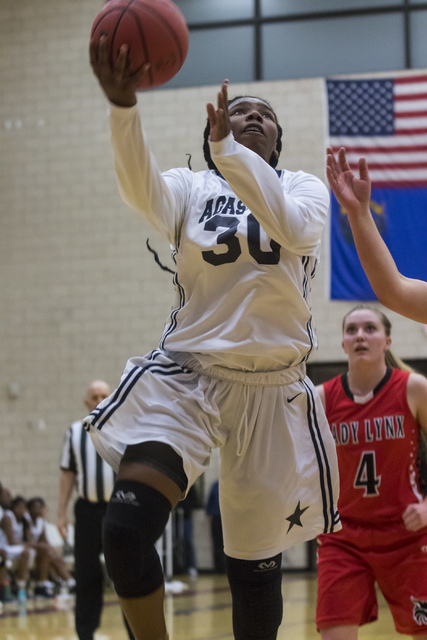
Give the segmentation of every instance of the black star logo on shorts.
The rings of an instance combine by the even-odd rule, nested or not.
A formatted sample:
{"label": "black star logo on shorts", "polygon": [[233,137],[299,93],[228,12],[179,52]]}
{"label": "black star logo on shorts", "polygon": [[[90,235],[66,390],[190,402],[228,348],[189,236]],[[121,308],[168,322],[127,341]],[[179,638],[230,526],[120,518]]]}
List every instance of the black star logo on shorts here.
{"label": "black star logo on shorts", "polygon": [[287,533],[291,530],[294,525],[299,525],[297,526],[303,527],[303,524],[301,522],[301,518],[302,514],[310,507],[306,507],[302,510],[300,506],[300,500],[293,514],[286,518],[290,523],[289,526]]}

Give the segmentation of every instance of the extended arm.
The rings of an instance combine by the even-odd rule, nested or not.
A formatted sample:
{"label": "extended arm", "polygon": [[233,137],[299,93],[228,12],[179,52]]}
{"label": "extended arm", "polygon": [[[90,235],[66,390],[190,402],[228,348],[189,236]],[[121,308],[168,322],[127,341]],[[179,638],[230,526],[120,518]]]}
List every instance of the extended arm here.
{"label": "extended arm", "polygon": [[76,476],[74,472],[66,470],[63,470],[61,473],[58,508],[57,527],[63,538],[66,539],[68,534],[68,520],[67,511],[69,502],[74,488]]}
{"label": "extended arm", "polygon": [[427,283],[422,281],[405,277],[398,270],[394,261],[375,224],[369,208],[371,187],[367,164],[364,158],[359,159],[359,179],[354,175],[347,161],[345,149],[340,148],[337,161],[330,147],[328,148],[327,159],[327,175],[329,183],[340,205],[346,209],[358,254],[363,268],[378,299],[383,305],[400,314],[419,322],[427,323]]}
{"label": "extended arm", "polygon": [[129,75],[127,62],[128,48],[123,44],[114,67],[110,66],[108,51],[104,36],[98,43],[90,42],[90,59],[93,70],[111,106],[110,113],[110,122],[116,172],[121,196],[125,203],[133,209],[142,214],[161,232],[167,231],[169,241],[175,245],[180,216],[183,209],[183,198],[179,182],[168,185],[159,170],[154,156],[146,143],[137,108],[136,88],[141,78],[149,70],[149,64],[145,65],[137,74]]}

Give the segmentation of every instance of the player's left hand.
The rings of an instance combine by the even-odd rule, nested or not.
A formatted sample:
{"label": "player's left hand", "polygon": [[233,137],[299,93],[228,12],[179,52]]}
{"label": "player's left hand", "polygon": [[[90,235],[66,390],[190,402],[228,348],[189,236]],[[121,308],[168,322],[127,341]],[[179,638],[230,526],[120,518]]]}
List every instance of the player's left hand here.
{"label": "player's left hand", "polygon": [[207,112],[210,125],[210,139],[215,142],[221,140],[227,136],[231,129],[228,108],[228,80],[224,80],[220,92],[218,92],[217,101],[217,110],[212,103],[207,103]]}
{"label": "player's left hand", "polygon": [[403,521],[405,526],[407,530],[412,531],[417,531],[423,527],[427,526],[427,498],[421,503],[413,503],[409,505],[405,510],[403,514]]}
{"label": "player's left hand", "polygon": [[350,167],[349,163],[346,156],[346,151],[343,146],[339,150],[337,160],[335,157],[332,148],[328,146],[327,151],[327,162],[326,171],[329,184],[339,203],[350,213],[356,213],[362,209],[369,208],[370,197],[371,193],[371,184],[367,164],[365,158],[360,158],[358,163],[359,177],[357,177]]}

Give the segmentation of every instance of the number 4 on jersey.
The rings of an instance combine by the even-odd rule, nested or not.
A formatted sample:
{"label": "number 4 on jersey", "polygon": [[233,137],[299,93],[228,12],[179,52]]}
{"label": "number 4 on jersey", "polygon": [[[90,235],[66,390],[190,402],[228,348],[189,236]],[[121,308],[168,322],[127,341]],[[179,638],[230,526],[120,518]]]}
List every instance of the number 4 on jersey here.
{"label": "number 4 on jersey", "polygon": [[354,484],[355,488],[364,488],[364,497],[371,497],[379,495],[378,487],[380,486],[381,480],[381,476],[377,476],[376,471],[376,465],[375,452],[364,452],[361,457],[355,479]]}

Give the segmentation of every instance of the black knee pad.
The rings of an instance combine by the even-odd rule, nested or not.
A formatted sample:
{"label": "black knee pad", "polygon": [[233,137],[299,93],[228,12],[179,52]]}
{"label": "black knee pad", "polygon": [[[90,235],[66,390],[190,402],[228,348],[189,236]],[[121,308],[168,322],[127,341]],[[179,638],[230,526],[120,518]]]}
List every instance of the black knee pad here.
{"label": "black knee pad", "polygon": [[103,548],[108,573],[113,582],[118,595],[125,598],[142,597],[155,591],[163,584],[163,573],[161,563],[154,544],[162,534],[167,523],[171,509],[171,504],[160,492],[144,484],[131,481],[121,480],[116,483],[106,514],[103,525]]}
{"label": "black knee pad", "polygon": [[282,621],[283,605],[281,590],[282,575],[281,570],[281,554],[265,560],[249,561],[226,557],[226,567],[232,595],[233,607],[233,627],[235,640],[276,640],[278,629]]}

